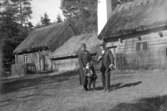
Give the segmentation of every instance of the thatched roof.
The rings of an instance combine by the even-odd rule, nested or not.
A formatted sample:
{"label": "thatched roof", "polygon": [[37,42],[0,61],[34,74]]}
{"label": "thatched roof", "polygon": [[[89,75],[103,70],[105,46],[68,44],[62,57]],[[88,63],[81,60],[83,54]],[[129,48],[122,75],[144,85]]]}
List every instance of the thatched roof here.
{"label": "thatched roof", "polygon": [[71,56],[76,56],[78,52],[80,49],[82,43],[86,43],[86,44],[88,51],[92,52],[90,53],[94,53],[96,52],[96,48],[100,43],[101,45],[101,41],[97,39],[97,35],[95,33],[91,33],[89,34],[85,34],[77,36],[74,36],[71,38],[59,48],[51,55],[51,58],[59,58]]}
{"label": "thatched roof", "polygon": [[27,38],[14,50],[14,53],[23,53],[36,51],[41,50],[47,50],[53,51],[63,44],[66,41],[75,34],[73,29],[74,27],[68,22],[61,22],[63,23],[58,23],[47,26],[46,27],[38,28],[31,32]]}
{"label": "thatched roof", "polygon": [[100,34],[98,38],[101,39],[103,39],[105,41],[114,41],[118,39],[119,38],[125,39],[127,37],[133,37],[137,35],[147,34],[148,33],[163,30],[167,28],[167,0],[135,0],[132,2],[126,3],[122,5],[120,5],[114,10],[113,14]]}

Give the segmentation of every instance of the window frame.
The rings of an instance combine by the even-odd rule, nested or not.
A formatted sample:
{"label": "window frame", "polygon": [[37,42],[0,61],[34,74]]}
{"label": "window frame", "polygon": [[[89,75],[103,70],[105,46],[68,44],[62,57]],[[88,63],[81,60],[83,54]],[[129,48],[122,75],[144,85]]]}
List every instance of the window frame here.
{"label": "window frame", "polygon": [[24,62],[26,65],[27,61],[27,55],[24,55]]}
{"label": "window frame", "polygon": [[136,51],[147,51],[148,49],[148,41],[140,41],[136,42]]}

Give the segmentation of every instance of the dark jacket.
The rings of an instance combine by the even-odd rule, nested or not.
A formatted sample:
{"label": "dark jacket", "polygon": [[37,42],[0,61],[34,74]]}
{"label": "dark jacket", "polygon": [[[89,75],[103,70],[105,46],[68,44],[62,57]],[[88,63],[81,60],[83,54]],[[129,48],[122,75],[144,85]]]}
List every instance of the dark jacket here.
{"label": "dark jacket", "polygon": [[114,58],[112,52],[108,49],[107,48],[102,56],[101,61],[101,68],[109,69],[109,65],[112,64],[114,65]]}
{"label": "dark jacket", "polygon": [[84,68],[88,62],[91,62],[91,58],[92,60],[91,55],[87,50],[85,51],[80,51],[78,55],[79,63],[80,67]]}

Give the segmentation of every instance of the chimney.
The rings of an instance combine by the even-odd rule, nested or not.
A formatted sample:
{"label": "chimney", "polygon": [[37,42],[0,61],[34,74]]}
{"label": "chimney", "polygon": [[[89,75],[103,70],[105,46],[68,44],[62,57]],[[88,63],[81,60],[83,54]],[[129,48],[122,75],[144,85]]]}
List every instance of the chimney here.
{"label": "chimney", "polygon": [[97,14],[98,12],[97,16],[98,14],[98,35],[100,33],[109,19],[111,17],[112,13],[112,0],[98,0],[98,9]]}

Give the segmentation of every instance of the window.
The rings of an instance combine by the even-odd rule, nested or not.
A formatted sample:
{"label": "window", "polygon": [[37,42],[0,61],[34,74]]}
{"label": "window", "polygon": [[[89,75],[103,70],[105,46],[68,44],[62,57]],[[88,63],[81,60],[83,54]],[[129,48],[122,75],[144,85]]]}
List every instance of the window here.
{"label": "window", "polygon": [[147,42],[143,42],[143,50],[147,50],[148,49],[148,45]]}
{"label": "window", "polygon": [[136,51],[143,51],[148,49],[148,43],[146,42],[137,42],[136,45]]}
{"label": "window", "polygon": [[136,51],[140,51],[140,42],[139,42],[137,43],[136,44]]}
{"label": "window", "polygon": [[26,54],[24,57],[24,63],[27,63],[28,59],[27,61],[28,57]]}
{"label": "window", "polygon": [[31,63],[32,61],[30,56],[26,55],[24,55],[24,63]]}

